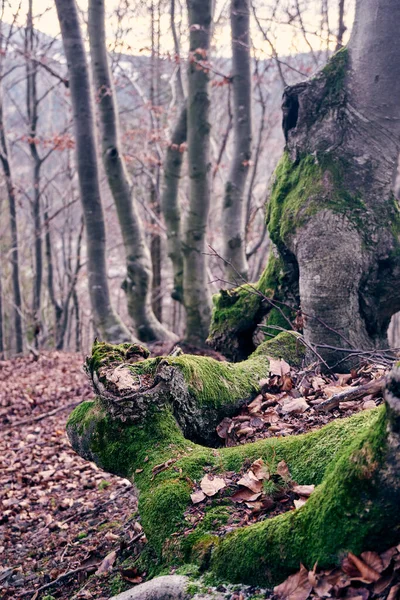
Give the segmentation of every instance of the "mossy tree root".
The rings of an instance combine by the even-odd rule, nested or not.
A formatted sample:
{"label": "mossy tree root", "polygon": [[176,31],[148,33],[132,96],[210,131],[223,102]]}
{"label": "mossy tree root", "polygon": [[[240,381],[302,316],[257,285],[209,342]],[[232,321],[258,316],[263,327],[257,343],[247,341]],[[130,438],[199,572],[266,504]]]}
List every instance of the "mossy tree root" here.
{"label": "mossy tree root", "polygon": [[[272,438],[233,448],[212,448],[199,445],[186,436],[175,415],[174,401],[169,397],[161,405],[158,401],[148,406],[141,422],[122,421],[123,411],[111,413],[109,399],[83,403],[71,414],[67,428],[72,445],[81,456],[94,461],[105,470],[132,479],[138,491],[141,520],[149,542],[163,566],[197,563],[229,581],[267,585],[278,582],[297,569],[300,561],[310,568],[317,561],[322,568],[336,564],[346,551],[380,550],[400,540],[400,372],[398,368],[393,374],[386,393],[386,406],[329,424],[320,430],[304,435],[282,438]],[[287,461],[293,479],[300,484],[316,484],[316,491],[302,508],[221,536],[216,535],[216,521],[225,522],[232,501],[214,498],[203,519],[188,533],[191,526],[184,513],[191,505],[190,494],[206,470],[216,474],[234,470],[238,472],[260,457],[271,467],[281,460]],[[209,402],[216,402],[216,398],[208,397]]]}
{"label": "mossy tree root", "polygon": [[[258,325],[260,325],[268,314],[267,325],[277,326],[290,330],[290,321],[294,319],[299,302],[298,291],[298,275],[296,269],[296,265],[282,259],[276,249],[272,249],[267,265],[258,282],[251,284],[246,283],[234,289],[222,290],[213,297],[213,310],[209,336],[207,341],[210,346],[224,354],[229,360],[238,361],[246,359],[255,349],[256,345],[254,340]],[[276,335],[277,331],[271,327],[271,334]]]}
{"label": "mossy tree root", "polygon": [[246,361],[234,364],[218,361],[213,358],[183,354],[178,351],[169,356],[149,360],[147,350],[141,346],[125,344],[116,346],[96,342],[93,348],[92,357],[87,359],[86,369],[91,379],[97,397],[101,398],[112,416],[132,422],[141,422],[154,407],[170,406],[185,436],[190,439],[214,446],[219,440],[215,430],[218,423],[226,416],[232,416],[244,404],[254,398],[259,391],[259,380],[268,375],[269,356],[286,358],[292,365],[301,362],[305,351],[295,335],[287,333],[280,336],[278,342],[272,341],[262,344],[252,356]]}

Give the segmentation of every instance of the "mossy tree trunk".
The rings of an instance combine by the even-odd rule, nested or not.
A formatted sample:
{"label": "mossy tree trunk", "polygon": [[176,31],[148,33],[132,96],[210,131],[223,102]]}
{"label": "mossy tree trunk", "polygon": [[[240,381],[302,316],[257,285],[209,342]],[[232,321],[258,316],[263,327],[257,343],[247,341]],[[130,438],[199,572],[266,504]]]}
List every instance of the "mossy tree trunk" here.
{"label": "mossy tree trunk", "polygon": [[[400,370],[394,371],[386,393],[386,405],[372,411],[365,411],[351,418],[335,421],[321,429],[305,435],[268,439],[232,448],[214,448],[213,428],[223,415],[230,415],[257,392],[259,377],[268,371],[268,356],[282,356],[293,363],[303,355],[293,334],[285,333],[264,344],[246,362],[234,364],[221,363],[210,358],[186,355],[149,359],[144,348],[127,344],[118,347],[96,344],[86,366],[96,391],[97,399],[80,405],[71,415],[67,428],[72,445],[81,456],[118,475],[131,478],[139,494],[139,510],[148,541],[163,566],[194,562],[231,581],[267,585],[278,582],[297,569],[300,561],[311,569],[317,560],[320,567],[337,565],[345,551],[382,550],[400,540],[400,515],[398,509],[400,498]],[[233,470],[238,472],[260,457],[272,468],[278,461],[285,460],[295,481],[301,484],[316,484],[316,490],[303,508],[217,536],[215,522],[226,517],[226,509],[214,498],[203,519],[189,532],[185,512],[191,505],[190,494],[206,470],[218,475]]]}
{"label": "mossy tree trunk", "polygon": [[[321,355],[332,364],[344,359],[350,353],[333,350],[329,347],[367,349],[387,346],[387,329],[392,315],[400,309],[400,297],[397,292],[400,273],[400,219],[398,203],[394,195],[394,180],[397,168],[400,137],[400,108],[397,100],[399,89],[400,40],[396,32],[400,22],[400,4],[393,0],[359,0],[356,5],[355,25],[349,46],[335,54],[324,69],[311,79],[288,88],[284,91],[283,124],[286,141],[285,153],[276,170],[267,211],[268,231],[282,262],[281,274],[287,274],[292,297],[298,296],[297,308],[301,305],[305,320],[305,338],[311,345],[318,346]],[[223,352],[230,343],[231,330],[224,334],[214,318],[212,333],[213,345]],[[277,299],[293,302],[279,293],[279,280],[270,287]],[[342,368],[348,368],[350,361],[343,361]],[[217,320],[223,321],[221,314],[217,314]],[[265,312],[270,307],[264,302]]]}

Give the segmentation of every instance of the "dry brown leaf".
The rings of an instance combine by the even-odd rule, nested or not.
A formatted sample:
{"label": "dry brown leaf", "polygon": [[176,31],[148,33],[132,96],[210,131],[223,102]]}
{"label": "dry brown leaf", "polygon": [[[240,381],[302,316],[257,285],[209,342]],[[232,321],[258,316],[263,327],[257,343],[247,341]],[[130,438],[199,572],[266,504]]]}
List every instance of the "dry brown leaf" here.
{"label": "dry brown leaf", "polygon": [[280,377],[282,374],[281,360],[279,359],[267,356],[267,358],[269,362],[269,371],[271,375],[276,375]]}
{"label": "dry brown leaf", "polygon": [[362,407],[363,410],[369,410],[375,408],[376,408],[376,404],[374,400],[368,400],[363,402]]}
{"label": "dry brown leaf", "polygon": [[373,591],[374,594],[379,595],[392,583],[394,576],[393,572],[392,573],[385,576],[381,577],[381,579],[374,584]]}
{"label": "dry brown leaf", "polygon": [[397,548],[393,547],[384,552],[385,553],[380,554],[380,557],[382,561],[384,570],[389,566],[392,560],[393,556],[397,554]]}
{"label": "dry brown leaf", "polygon": [[263,417],[265,421],[271,424],[278,422],[280,418],[278,413],[276,409],[271,407],[272,408],[268,408],[263,414]]}
{"label": "dry brown leaf", "polygon": [[246,501],[247,502],[253,502],[257,500],[261,496],[261,492],[257,493],[253,493],[250,489],[246,488],[242,488],[237,491],[231,496],[231,500],[232,500],[239,503]]}
{"label": "dry brown leaf", "polygon": [[250,468],[253,473],[258,480],[268,480],[270,476],[268,469],[267,469],[262,458],[260,458],[255,461],[252,464]]}
{"label": "dry brown leaf", "polygon": [[208,496],[214,496],[217,492],[226,487],[226,484],[223,478],[206,474],[200,482],[200,486],[203,492]]}
{"label": "dry brown leaf", "polygon": [[205,493],[201,490],[198,490],[190,495],[193,504],[198,504],[198,503],[203,501],[206,497]]}
{"label": "dry brown leaf", "polygon": [[306,499],[300,499],[296,500],[296,498],[293,502],[296,509],[298,509],[302,507],[306,503]]}
{"label": "dry brown leaf", "polygon": [[285,402],[281,407],[281,412],[284,414],[300,414],[304,412],[310,408],[305,398],[301,397],[302,398],[296,398]]}
{"label": "dry brown leaf", "polygon": [[312,586],[308,577],[308,571],[302,564],[300,567],[300,571],[295,574],[290,576],[281,584],[274,588],[274,593],[279,596],[283,600],[307,600],[312,590]]}
{"label": "dry brown leaf", "polygon": [[360,580],[366,583],[372,583],[378,581],[380,578],[380,574],[376,570],[372,568],[368,565],[361,559],[357,557],[349,551],[348,558],[356,567],[361,575]]}
{"label": "dry brown leaf", "polygon": [[137,584],[142,583],[143,579],[139,574],[136,568],[132,567],[134,568],[130,568],[122,569],[122,568],[119,570],[122,578],[127,581],[133,584]]}
{"label": "dry brown leaf", "polygon": [[387,597],[387,600],[398,600],[400,596],[400,584],[395,584],[397,585],[392,586]]}
{"label": "dry brown leaf", "polygon": [[250,413],[252,413],[259,412],[261,408],[261,405],[263,401],[263,398],[261,394],[259,394],[253,401],[248,404],[248,409]]}
{"label": "dry brown leaf", "polygon": [[314,491],[315,489],[315,485],[297,485],[293,487],[293,491],[301,496],[305,497],[309,497]]}
{"label": "dry brown leaf", "polygon": [[360,557],[366,564],[377,572],[377,573],[381,574],[384,569],[382,560],[380,556],[376,552],[370,551],[364,551],[360,556]]}
{"label": "dry brown leaf", "polygon": [[218,436],[223,439],[226,439],[231,430],[231,425],[233,428],[233,422],[231,418],[225,417],[219,424],[216,429]]}
{"label": "dry brown leaf", "polygon": [[106,556],[100,565],[96,572],[96,576],[97,575],[105,574],[111,571],[116,560],[117,555],[116,551],[112,551]]}
{"label": "dry brown leaf", "polygon": [[283,359],[280,360],[281,371],[282,377],[289,374],[291,369],[290,365]]}
{"label": "dry brown leaf", "polygon": [[248,472],[244,474],[238,482],[238,484],[249,489],[254,493],[258,493],[262,491],[262,482],[254,474],[250,469]]}
{"label": "dry brown leaf", "polygon": [[287,463],[283,460],[278,463],[276,470],[276,473],[286,481],[288,481],[291,477]]}

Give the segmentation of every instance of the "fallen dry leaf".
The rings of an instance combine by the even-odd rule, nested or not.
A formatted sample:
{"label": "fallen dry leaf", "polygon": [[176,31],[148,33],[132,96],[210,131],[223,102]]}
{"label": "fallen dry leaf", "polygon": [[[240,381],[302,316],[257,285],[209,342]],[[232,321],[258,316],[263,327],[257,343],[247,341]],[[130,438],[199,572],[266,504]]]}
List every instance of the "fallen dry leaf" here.
{"label": "fallen dry leaf", "polygon": [[284,414],[300,414],[304,412],[310,408],[305,398],[301,397],[302,398],[297,398],[286,401],[281,407],[281,412]]}
{"label": "fallen dry leaf", "polygon": [[260,458],[255,461],[251,465],[250,469],[258,480],[268,480],[270,476],[268,469],[267,469],[262,458]]}
{"label": "fallen dry leaf", "polygon": [[380,574],[376,570],[372,568],[361,559],[357,557],[349,551],[347,558],[358,570],[361,577],[352,577],[352,579],[359,579],[366,583],[372,583],[378,581],[380,578]]}
{"label": "fallen dry leaf", "polygon": [[204,500],[206,497],[205,493],[201,490],[198,490],[190,495],[193,504],[196,504]]}
{"label": "fallen dry leaf", "polygon": [[250,490],[251,489],[246,488],[242,488],[237,491],[231,496],[231,500],[235,501],[240,503],[245,501],[250,502],[256,501],[261,496],[261,492],[255,493]]}
{"label": "fallen dry leaf", "polygon": [[96,572],[96,575],[100,575],[105,574],[111,571],[116,560],[117,555],[116,551],[112,551],[106,556],[100,565]]}
{"label": "fallen dry leaf", "polygon": [[297,485],[293,487],[293,491],[301,496],[308,497],[313,493],[315,489],[315,485]]}
{"label": "fallen dry leaf", "polygon": [[200,486],[203,492],[208,496],[213,496],[221,490],[225,488],[226,486],[225,480],[219,477],[206,474],[200,482]]}
{"label": "fallen dry leaf", "polygon": [[274,593],[283,600],[307,600],[312,590],[312,586],[309,580],[308,571],[302,564],[298,573],[290,576],[281,584],[274,588]]}
{"label": "fallen dry leaf", "polygon": [[300,499],[296,500],[296,499],[293,501],[296,509],[297,509],[301,508],[305,503],[306,505],[306,499]]}
{"label": "fallen dry leaf", "polygon": [[251,470],[244,474],[238,482],[238,484],[249,489],[254,493],[258,493],[262,491],[262,481],[257,478]]}
{"label": "fallen dry leaf", "polygon": [[291,477],[287,463],[283,460],[278,463],[276,470],[276,472],[284,481],[288,481]]}
{"label": "fallen dry leaf", "polygon": [[392,586],[387,597],[387,600],[398,600],[398,599],[400,595],[400,584],[395,584],[397,585]]}

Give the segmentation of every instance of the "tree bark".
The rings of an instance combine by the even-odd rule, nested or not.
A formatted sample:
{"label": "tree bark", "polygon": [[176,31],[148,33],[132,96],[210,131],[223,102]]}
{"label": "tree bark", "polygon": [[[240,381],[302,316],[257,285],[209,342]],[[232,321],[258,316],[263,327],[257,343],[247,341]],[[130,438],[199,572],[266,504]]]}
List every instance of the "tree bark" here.
{"label": "tree bark", "polygon": [[183,105],[176,125],[173,131],[170,143],[167,149],[164,164],[164,181],[161,198],[161,207],[165,222],[167,231],[167,251],[172,263],[174,286],[172,293],[172,298],[180,302],[183,300],[183,264],[182,243],[181,220],[181,213],[178,194],[184,153],[184,149],[183,145],[186,141],[187,137],[187,110],[186,105]]}
{"label": "tree bark", "polygon": [[225,280],[233,282],[237,281],[239,276],[246,277],[248,268],[246,256],[245,237],[246,222],[244,193],[246,181],[250,166],[252,135],[251,100],[251,92],[252,88],[251,77],[250,32],[250,0],[231,0],[232,69],[234,128],[234,155],[231,164],[229,176],[226,184],[222,215],[223,231],[223,258],[229,262],[225,264]]}
{"label": "tree bark", "polygon": [[190,183],[189,209],[184,228],[183,262],[184,266],[183,287],[183,295],[186,312],[186,340],[195,345],[203,345],[207,336],[211,313],[210,298],[207,283],[206,237],[210,200],[209,175],[211,166],[209,153],[210,139],[209,108],[209,73],[208,66],[212,19],[212,0],[187,0],[190,34],[190,55],[188,69],[188,98],[187,102],[188,116],[187,124],[188,132],[188,163]]}
{"label": "tree bark", "polygon": [[[31,202],[34,227],[34,244],[35,266],[32,309],[33,309],[33,326],[35,330],[40,330],[41,312],[41,295],[43,274],[42,243],[40,174],[42,163],[37,147],[37,128],[39,116],[38,112],[37,79],[38,64],[32,58],[34,51],[33,4],[32,0],[29,0],[29,3],[25,36],[26,76],[26,103],[29,129],[28,134],[28,143],[33,163],[32,184],[33,192]],[[38,337],[35,335],[35,344],[38,348]]]}
{"label": "tree bark", "polygon": [[20,285],[19,264],[19,255],[18,232],[16,202],[16,194],[13,182],[12,171],[4,125],[3,105],[2,93],[0,89],[0,142],[1,150],[0,157],[6,182],[9,208],[10,221],[11,243],[10,259],[12,267],[12,279],[13,293],[14,315],[15,341],[15,348],[17,355],[23,352],[22,311],[22,301]]}
{"label": "tree bark", "polygon": [[76,149],[76,157],[82,205],[85,218],[89,291],[95,324],[101,335],[106,341],[123,342],[131,339],[130,333],[115,314],[111,305],[106,266],[106,235],[99,180],[92,100],[88,69],[75,0],[56,0],[56,5],[68,67],[72,106],[73,107]]}
{"label": "tree bark", "polygon": [[88,24],[93,76],[95,84],[101,126],[102,158],[108,181],[116,207],[126,253],[127,275],[123,287],[127,295],[129,314],[135,325],[139,339],[148,342],[173,339],[173,335],[158,321],[153,311],[151,294],[153,277],[150,253],[146,243],[145,235],[138,211],[136,201],[132,194],[132,186],[122,151],[120,139],[120,128],[114,87],[108,61],[105,34],[105,7],[104,0],[91,0],[89,4],[89,13]]}
{"label": "tree bark", "polygon": [[[297,297],[305,318],[304,334],[308,343],[318,349],[325,360],[334,368],[347,369],[353,365],[348,353],[327,348],[364,349],[387,347],[387,331],[391,316],[400,309],[400,298],[396,292],[400,275],[400,221],[398,204],[393,192],[393,182],[397,167],[400,137],[400,109],[397,101],[400,80],[396,75],[400,62],[400,41],[396,33],[400,18],[400,5],[392,0],[368,0],[356,3],[356,19],[349,47],[338,52],[318,75],[307,81],[285,89],[283,107],[283,127],[287,142],[285,153],[276,171],[267,210],[268,232],[279,253],[284,272],[289,273],[292,298]],[[228,336],[220,343],[216,339],[215,346],[223,353]],[[276,290],[279,282],[278,277],[270,287]],[[215,328],[217,337],[222,332],[219,325]],[[221,311],[217,316],[223,322]]]}
{"label": "tree bark", "polygon": [[[269,371],[269,357],[283,357],[293,364],[305,354],[292,334],[285,333],[264,344],[246,362],[230,365],[205,357],[185,355],[146,359],[146,350],[137,346],[96,344],[86,366],[97,397],[97,401],[84,403],[73,412],[67,424],[68,435],[75,450],[86,459],[95,461],[101,468],[121,476],[130,477],[139,493],[139,510],[146,537],[163,564],[172,566],[178,562],[193,562],[229,581],[271,586],[297,570],[300,562],[311,569],[317,560],[319,567],[328,568],[340,563],[344,549],[357,554],[365,550],[381,551],[398,542],[400,523],[398,504],[400,500],[400,369],[394,369],[386,391],[386,406],[333,422],[319,430],[300,436],[267,439],[233,448],[210,448],[213,440],[209,433],[223,415],[227,416],[258,393],[260,375]],[[248,468],[250,462],[260,458],[270,467],[284,459],[294,480],[299,484],[316,484],[316,491],[302,508],[226,533],[217,531],[221,507],[217,496],[206,505],[209,518],[191,525],[185,517],[192,506],[190,493],[206,471],[221,476],[229,472]]]}

